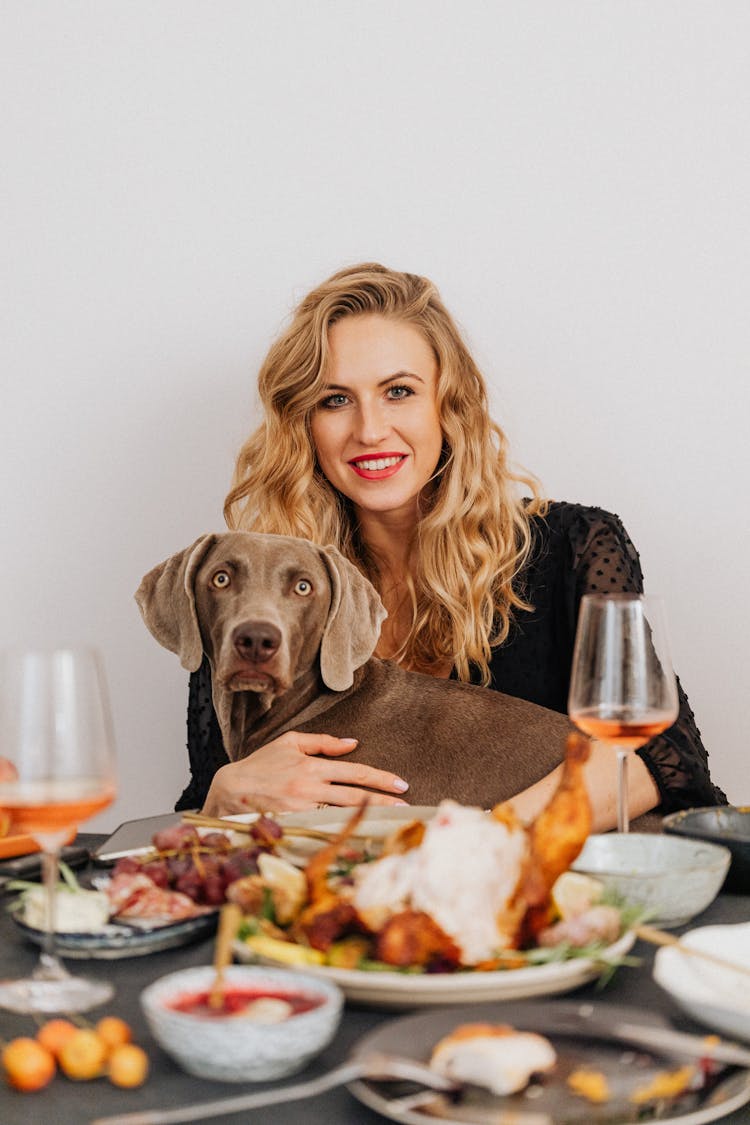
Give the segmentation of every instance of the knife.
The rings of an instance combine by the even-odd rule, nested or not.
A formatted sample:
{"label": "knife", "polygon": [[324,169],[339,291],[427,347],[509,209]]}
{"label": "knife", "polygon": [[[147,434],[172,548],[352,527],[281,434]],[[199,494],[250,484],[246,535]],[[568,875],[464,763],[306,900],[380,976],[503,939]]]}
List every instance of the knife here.
{"label": "knife", "polygon": [[681,1055],[689,1058],[713,1060],[724,1064],[750,1068],[750,1050],[736,1043],[724,1040],[712,1034],[700,1035],[679,1031],[663,1025],[646,1025],[616,1019],[611,1022],[602,1014],[591,1012],[587,1007],[575,1014],[556,1016],[549,1028],[550,1033],[569,1033],[588,1035],[593,1038],[621,1042],[636,1047],[647,1048],[662,1054]]}

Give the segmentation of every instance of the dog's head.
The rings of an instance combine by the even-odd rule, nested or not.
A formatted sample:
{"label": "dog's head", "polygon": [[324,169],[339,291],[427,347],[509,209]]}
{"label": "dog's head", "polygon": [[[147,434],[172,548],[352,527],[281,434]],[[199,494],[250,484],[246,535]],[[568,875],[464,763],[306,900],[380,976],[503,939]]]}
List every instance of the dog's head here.
{"label": "dog's head", "polygon": [[267,707],[319,660],[322,679],[329,689],[342,692],[352,685],[355,670],[371,657],[386,613],[373,586],[334,546],[321,547],[298,538],[245,532],[202,535],[193,545],[167,559],[144,577],[135,596],[147,628],[162,645],[179,656],[183,667],[192,672],[200,667],[204,651],[211,662],[215,689],[229,692],[250,691],[263,696]]}

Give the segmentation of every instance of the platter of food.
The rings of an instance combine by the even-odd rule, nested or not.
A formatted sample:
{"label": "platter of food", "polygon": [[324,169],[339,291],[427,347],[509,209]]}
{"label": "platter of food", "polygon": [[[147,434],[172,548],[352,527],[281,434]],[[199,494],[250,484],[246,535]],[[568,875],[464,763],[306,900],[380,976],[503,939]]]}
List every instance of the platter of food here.
{"label": "platter of food", "polygon": [[[262,862],[259,874],[237,882],[227,893],[243,910],[244,920],[233,947],[237,960],[298,967],[337,983],[350,1000],[388,1009],[555,995],[574,989],[621,965],[635,940],[627,905],[605,901],[604,887],[595,880],[570,871],[568,848],[582,844],[589,823],[585,816],[576,824],[578,801],[570,808],[570,782],[564,795],[568,834],[561,834],[553,797],[548,818],[534,833],[507,810],[484,811],[445,801],[422,820],[410,820],[402,811],[372,854],[365,809],[348,816],[340,833],[315,853],[302,872],[280,856]],[[330,816],[328,829],[338,828],[342,809]]]}
{"label": "platter of food", "polygon": [[[338,985],[350,1001],[388,1010],[505,1000],[515,1000],[567,993],[599,977],[621,962],[634,944],[635,934],[628,930],[615,942],[600,949],[588,957],[570,954],[563,959],[534,964],[533,958],[526,967],[517,967],[494,971],[421,972],[417,970],[390,971],[381,965],[369,970],[346,969],[328,965],[304,964],[304,972],[324,978]],[[290,964],[281,951],[277,956],[257,953],[241,939],[234,943],[234,953],[237,961],[281,966]]]}
{"label": "platter of food", "polygon": [[656,1121],[695,1125],[716,1120],[750,1102],[750,1069],[723,1065],[712,1058],[709,1039],[704,1052],[681,1052],[673,1047],[634,1046],[623,1042],[606,1027],[640,1024],[657,1033],[668,1026],[661,1017],[633,1009],[608,1007],[606,1024],[597,1019],[594,1007],[570,1002],[531,1002],[450,1009],[401,1017],[382,1023],[355,1045],[354,1058],[382,1053],[407,1057],[461,1083],[456,1093],[442,1094],[402,1082],[359,1078],[348,1087],[359,1101],[389,1119],[411,1125],[423,1125],[438,1118],[455,1122],[515,1122],[531,1125],[621,1125]]}
{"label": "platter of food", "polygon": [[[321,847],[323,837],[342,833],[351,820],[354,811],[351,807],[328,806],[302,812],[274,813],[274,819],[285,833],[277,848],[278,854],[298,865],[304,865]],[[436,806],[377,806],[366,808],[352,840],[354,844],[373,858],[378,855],[385,841],[398,829],[416,821],[427,823],[433,818],[437,810]],[[260,813],[232,815],[226,819],[227,829],[233,824],[246,825],[258,820]]]}
{"label": "platter of food", "polygon": [[[94,876],[91,887],[81,886],[71,871],[61,864],[64,877],[56,892],[55,948],[66,957],[112,959],[144,955],[182,945],[211,934],[216,926],[219,907],[225,900],[227,885],[250,870],[257,870],[256,862],[259,851],[271,846],[247,839],[238,848],[226,833],[200,833],[190,826],[177,825],[154,836],[151,849],[139,857],[122,857],[107,876]],[[15,887],[22,891],[10,907],[15,924],[27,939],[40,945],[45,941],[46,901],[42,885],[17,881]]]}
{"label": "platter of food", "polygon": [[[216,928],[218,914],[215,910],[208,913],[176,922],[166,922],[162,919],[138,925],[115,921],[106,923],[96,930],[70,933],[55,931],[55,948],[58,953],[66,958],[79,959],[101,959],[112,960],[146,955],[190,943],[211,934]],[[20,918],[14,916],[14,921],[23,935],[30,941],[38,945],[43,945],[46,935],[43,929],[29,926]]]}

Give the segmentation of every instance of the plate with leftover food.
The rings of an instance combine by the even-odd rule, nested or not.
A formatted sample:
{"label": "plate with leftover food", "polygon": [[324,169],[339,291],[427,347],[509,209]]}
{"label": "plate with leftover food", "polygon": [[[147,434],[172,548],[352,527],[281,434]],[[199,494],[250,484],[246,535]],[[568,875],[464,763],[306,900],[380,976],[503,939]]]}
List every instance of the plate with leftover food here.
{"label": "plate with leftover food", "polygon": [[635,1046],[610,1036],[608,1026],[639,1024],[657,1030],[670,1027],[662,1017],[638,1009],[570,1003],[530,1003],[490,1004],[406,1016],[383,1023],[355,1045],[354,1058],[377,1053],[396,1054],[425,1064],[460,1083],[456,1093],[439,1093],[405,1082],[358,1079],[348,1087],[359,1101],[391,1120],[418,1125],[437,1119],[476,1123],[505,1122],[520,1125],[619,1125],[657,1121],[696,1125],[719,1119],[750,1101],[750,1069],[717,1063],[710,1055],[710,1038],[706,1038],[706,1052],[684,1053],[671,1048]]}

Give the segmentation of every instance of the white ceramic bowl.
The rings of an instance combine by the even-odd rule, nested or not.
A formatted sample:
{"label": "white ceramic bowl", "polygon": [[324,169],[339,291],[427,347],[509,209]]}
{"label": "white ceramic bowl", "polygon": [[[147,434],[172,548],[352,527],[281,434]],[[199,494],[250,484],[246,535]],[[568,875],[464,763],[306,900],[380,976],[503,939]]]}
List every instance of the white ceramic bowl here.
{"label": "white ceramic bowl", "polygon": [[731,860],[730,850],[721,846],[683,837],[655,834],[623,833],[610,833],[589,836],[572,869],[594,876],[630,903],[645,908],[650,924],[668,928],[683,925],[709,905],[719,893]]}
{"label": "white ceramic bowl", "polygon": [[[750,1042],[750,975],[683,952],[679,947],[670,946],[658,950],[654,961],[653,978],[680,1006],[693,1019],[721,1033]],[[699,949],[750,970],[750,923],[701,927],[688,932],[679,939],[685,947]]]}
{"label": "white ceramic bowl", "polygon": [[305,995],[320,1001],[315,1007],[278,1023],[259,1023],[240,1014],[207,1017],[176,1010],[168,1006],[171,1001],[210,989],[215,975],[212,966],[203,966],[172,973],[153,982],[141,994],[141,1004],[150,1029],[158,1043],[183,1069],[199,1077],[228,1082],[266,1081],[287,1076],[300,1070],[332,1040],[341,1019],[343,995],[335,984],[288,970],[232,965],[225,972],[225,985],[228,992],[235,988],[270,992],[274,994]]}

